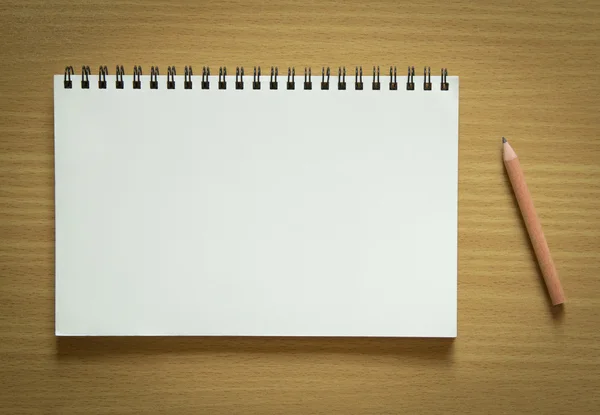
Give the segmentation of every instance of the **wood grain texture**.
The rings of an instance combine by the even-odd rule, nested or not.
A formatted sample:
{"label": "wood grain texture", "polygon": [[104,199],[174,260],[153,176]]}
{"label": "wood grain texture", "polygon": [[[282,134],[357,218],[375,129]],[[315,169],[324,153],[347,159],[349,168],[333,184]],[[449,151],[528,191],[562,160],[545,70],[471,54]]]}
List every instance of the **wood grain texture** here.
{"label": "wood grain texture", "polygon": [[[579,414],[600,412],[600,118],[600,84],[596,78],[600,60],[600,3],[596,1],[433,1],[401,3],[390,1],[233,1],[176,3],[133,0],[116,3],[81,1],[4,0],[0,5],[0,361],[0,413],[110,414],[117,413],[300,413],[511,413]],[[152,338],[101,338],[59,339],[54,338],[53,73],[62,73],[64,65],[108,65],[112,73],[117,62],[130,72],[134,64],[168,66],[305,66],[406,65],[444,67],[461,77],[459,189],[459,336],[454,342],[413,339]],[[500,136],[505,135],[517,149],[569,302],[560,314],[551,313],[545,289],[502,162]]]}

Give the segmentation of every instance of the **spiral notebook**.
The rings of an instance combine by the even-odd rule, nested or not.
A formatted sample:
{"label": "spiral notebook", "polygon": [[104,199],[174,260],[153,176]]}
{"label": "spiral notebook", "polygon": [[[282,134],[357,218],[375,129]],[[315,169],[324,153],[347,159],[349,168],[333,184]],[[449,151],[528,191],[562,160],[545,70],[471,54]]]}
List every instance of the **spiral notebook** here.
{"label": "spiral notebook", "polygon": [[416,72],[411,67],[399,77],[395,68],[372,71],[320,68],[314,73],[309,68],[265,71],[221,68],[196,74],[187,66],[181,76],[170,66],[166,75],[154,67],[147,73],[137,66],[130,75],[120,66],[113,76],[102,66],[97,76],[85,66],[79,75],[70,68],[54,78],[56,247],[56,335],[332,336],[455,337],[457,330],[457,251],[458,77]]}

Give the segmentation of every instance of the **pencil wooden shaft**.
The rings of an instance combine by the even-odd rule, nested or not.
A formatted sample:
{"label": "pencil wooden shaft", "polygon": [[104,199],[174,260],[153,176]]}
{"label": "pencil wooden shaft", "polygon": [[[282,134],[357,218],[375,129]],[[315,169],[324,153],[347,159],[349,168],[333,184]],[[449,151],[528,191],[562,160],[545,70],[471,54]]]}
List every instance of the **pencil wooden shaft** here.
{"label": "pencil wooden shaft", "polygon": [[532,198],[524,179],[524,175],[517,157],[511,160],[505,160],[505,165],[520,209],[540,267],[553,305],[564,303],[564,295],[557,271],[551,256],[549,248],[541,226],[539,218],[535,210]]}

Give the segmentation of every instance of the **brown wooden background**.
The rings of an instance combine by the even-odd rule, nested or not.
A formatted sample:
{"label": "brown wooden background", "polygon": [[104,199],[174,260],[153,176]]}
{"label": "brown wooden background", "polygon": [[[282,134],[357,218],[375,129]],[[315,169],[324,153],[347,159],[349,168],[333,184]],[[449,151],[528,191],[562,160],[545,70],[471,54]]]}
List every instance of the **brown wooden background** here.
{"label": "brown wooden background", "polygon": [[[600,3],[596,1],[426,1],[403,3],[388,1],[224,1],[177,3],[131,0],[122,2],[3,0],[0,9],[0,413],[108,414],[119,413],[303,413],[526,413],[565,414],[600,413],[600,81]],[[459,336],[454,342],[416,339],[153,338],[54,338],[53,101],[52,74],[61,73],[65,65],[108,66],[112,74],[118,62],[130,73],[133,65],[220,66],[362,66],[381,65],[448,67],[451,75],[460,75],[459,284]],[[501,135],[510,139],[520,156],[569,300],[562,312],[552,312],[501,162]]]}

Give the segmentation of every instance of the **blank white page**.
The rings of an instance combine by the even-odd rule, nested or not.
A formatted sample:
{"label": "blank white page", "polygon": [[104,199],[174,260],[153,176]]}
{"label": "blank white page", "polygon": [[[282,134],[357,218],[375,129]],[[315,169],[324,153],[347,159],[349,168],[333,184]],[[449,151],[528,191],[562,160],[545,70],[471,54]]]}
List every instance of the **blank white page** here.
{"label": "blank white page", "polygon": [[433,91],[423,91],[421,76],[415,78],[415,91],[406,91],[406,77],[398,77],[399,91],[389,91],[387,77],[381,77],[381,91],[371,90],[371,77],[364,77],[365,90],[354,90],[354,77],[348,77],[348,91],[337,90],[337,78],[332,76],[330,90],[320,90],[320,77],[313,77],[313,90],[303,90],[303,77],[296,77],[296,90],[285,90],[285,77],[280,77],[279,90],[268,90],[268,77],[263,77],[262,90],[251,89],[252,77],[245,76],[245,90],[236,90],[231,76],[226,90],[217,90],[217,78],[211,77],[211,90],[200,89],[201,76],[193,76],[194,89],[184,90],[182,76],[176,76],[176,89],[166,90],[166,76],[159,76],[159,90],[149,90],[149,76],[142,76],[142,90],[132,90],[132,76],[124,76],[125,90],[115,90],[115,76],[107,76],[108,89],[98,89],[98,76],[90,76],[90,89],[81,89],[79,76],[73,76],[73,89],[64,89],[62,75],[55,78],[56,335],[385,336],[455,337],[457,328],[457,227],[458,77],[448,77],[449,91],[440,91],[440,77],[432,77]]}

